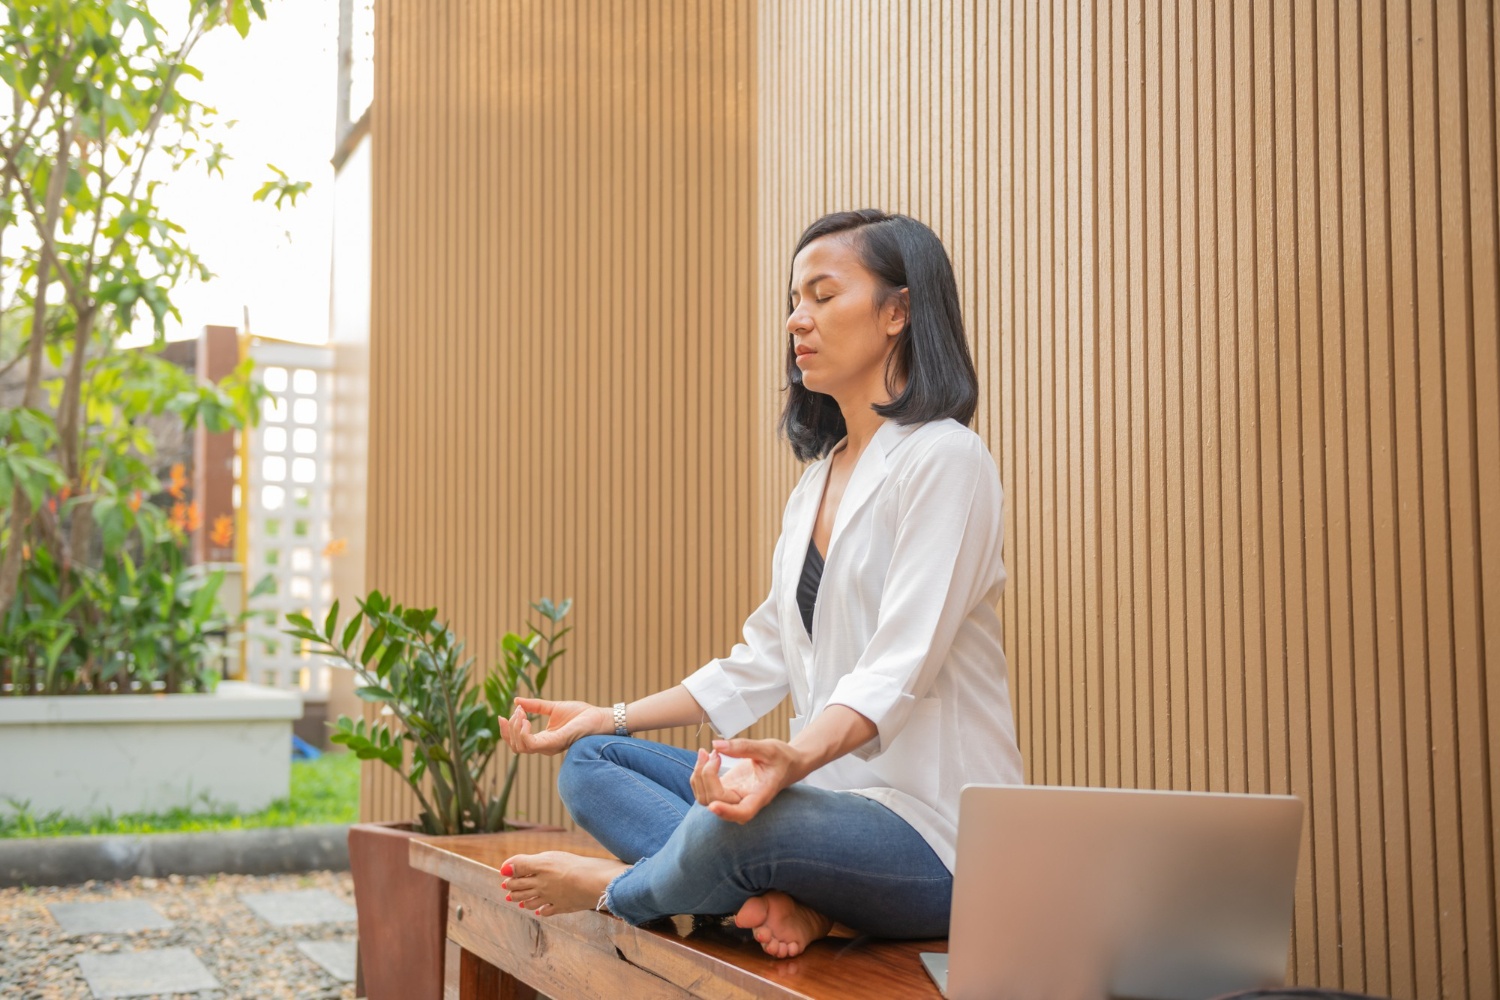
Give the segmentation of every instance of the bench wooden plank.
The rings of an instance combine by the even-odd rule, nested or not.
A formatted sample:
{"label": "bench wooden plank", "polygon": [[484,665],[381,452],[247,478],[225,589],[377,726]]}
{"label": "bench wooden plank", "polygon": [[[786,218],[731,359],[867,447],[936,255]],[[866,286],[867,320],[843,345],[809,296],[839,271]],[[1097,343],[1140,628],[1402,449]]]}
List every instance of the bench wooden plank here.
{"label": "bench wooden plank", "polygon": [[444,1000],[539,1000],[535,990],[470,952],[449,938],[445,953]]}
{"label": "bench wooden plank", "polygon": [[[754,943],[714,929],[693,930],[689,919],[679,917],[671,927],[638,928],[605,914],[582,912],[543,918],[503,902],[499,866],[509,856],[557,849],[601,858],[611,855],[584,833],[517,833],[415,839],[409,851],[412,865],[450,881],[449,937],[459,948],[498,968],[502,983],[514,975],[551,996],[606,995],[719,1000],[777,997],[823,1000],[857,995],[872,1000],[888,997],[939,997],[917,958],[920,951],[947,951],[947,942],[876,942],[864,939],[830,938],[814,943],[803,956],[788,960],[772,960]],[[468,971],[462,955],[449,961],[476,991],[486,984],[480,970]],[[465,999],[487,993],[459,993]]]}
{"label": "bench wooden plank", "polygon": [[454,886],[451,894],[449,940],[551,997],[629,997],[644,1000],[689,1000],[694,995],[620,959],[608,941],[581,937],[560,921],[527,916],[511,905],[496,903]]}

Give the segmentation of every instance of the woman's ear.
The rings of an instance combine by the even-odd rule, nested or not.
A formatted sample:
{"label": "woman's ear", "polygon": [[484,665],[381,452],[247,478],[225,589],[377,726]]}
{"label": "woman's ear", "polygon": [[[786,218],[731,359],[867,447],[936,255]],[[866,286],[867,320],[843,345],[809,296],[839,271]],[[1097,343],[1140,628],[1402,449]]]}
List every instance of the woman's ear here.
{"label": "woman's ear", "polygon": [[886,306],[882,310],[882,318],[885,324],[887,336],[892,337],[898,336],[906,327],[909,321],[910,310],[909,291],[908,287],[902,287],[888,299]]}

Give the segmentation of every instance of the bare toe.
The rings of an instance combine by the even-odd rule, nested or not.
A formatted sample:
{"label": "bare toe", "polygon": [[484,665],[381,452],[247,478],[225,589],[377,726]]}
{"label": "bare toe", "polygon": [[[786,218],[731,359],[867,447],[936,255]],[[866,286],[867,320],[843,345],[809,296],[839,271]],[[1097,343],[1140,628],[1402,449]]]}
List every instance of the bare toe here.
{"label": "bare toe", "polygon": [[773,891],[747,901],[736,915],[736,926],[753,929],[753,935],[767,954],[777,958],[792,958],[803,952],[808,944],[828,934],[832,927],[832,921],[820,913],[799,903],[785,892]]}
{"label": "bare toe", "polygon": [[746,901],[735,915],[734,922],[739,928],[758,928],[765,923],[769,907],[764,897],[758,895]]}
{"label": "bare toe", "polygon": [[510,871],[502,883],[511,901],[542,916],[593,908],[610,881],[627,868],[623,863],[607,859],[584,857],[564,852],[545,852],[534,855],[518,855],[506,860],[501,872]]}

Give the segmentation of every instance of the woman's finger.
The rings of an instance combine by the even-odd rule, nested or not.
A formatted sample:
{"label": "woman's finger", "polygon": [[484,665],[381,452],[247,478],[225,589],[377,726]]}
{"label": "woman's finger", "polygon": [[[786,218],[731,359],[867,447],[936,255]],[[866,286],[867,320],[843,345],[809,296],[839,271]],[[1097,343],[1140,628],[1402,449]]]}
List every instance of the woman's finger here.
{"label": "woman's finger", "polygon": [[509,718],[501,718],[500,722],[502,738],[509,749],[513,752],[517,752],[516,749],[514,729],[512,722]]}
{"label": "woman's finger", "polygon": [[522,724],[526,718],[522,709],[518,705],[513,711],[512,715],[508,721],[511,734],[511,747],[517,754],[527,752],[522,735]]}
{"label": "woman's finger", "polygon": [[708,800],[704,787],[704,769],[708,756],[700,747],[690,779],[690,785],[694,793],[695,800],[700,804],[708,805]]}
{"label": "woman's finger", "polygon": [[717,740],[711,741],[714,749],[724,755],[737,758],[747,758],[760,760],[765,758],[767,749],[764,744],[771,741],[745,739]]}
{"label": "woman's finger", "polygon": [[758,789],[745,794],[736,801],[721,799],[710,808],[720,818],[740,824],[748,823],[763,808],[770,798],[763,789]]}
{"label": "woman's finger", "polygon": [[726,796],[726,790],[720,777],[719,770],[722,765],[722,758],[716,751],[708,755],[708,759],[705,763],[704,782],[705,789],[711,801],[725,800]]}
{"label": "woman's finger", "polygon": [[771,739],[764,740],[742,739],[714,740],[713,745],[716,751],[728,757],[749,759],[761,762],[772,762],[782,758],[786,745],[782,741]]}
{"label": "woman's finger", "polygon": [[516,706],[528,714],[552,715],[554,703],[546,700],[524,697],[516,697],[515,702]]}

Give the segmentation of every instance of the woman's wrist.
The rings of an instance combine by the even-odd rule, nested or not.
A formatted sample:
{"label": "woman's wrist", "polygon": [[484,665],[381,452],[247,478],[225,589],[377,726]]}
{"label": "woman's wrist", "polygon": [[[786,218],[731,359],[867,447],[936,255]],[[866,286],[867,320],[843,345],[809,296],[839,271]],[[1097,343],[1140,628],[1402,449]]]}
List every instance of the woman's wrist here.
{"label": "woman's wrist", "polygon": [[597,735],[614,735],[616,730],[613,718],[613,708],[606,706],[594,706],[595,722],[592,732]]}

